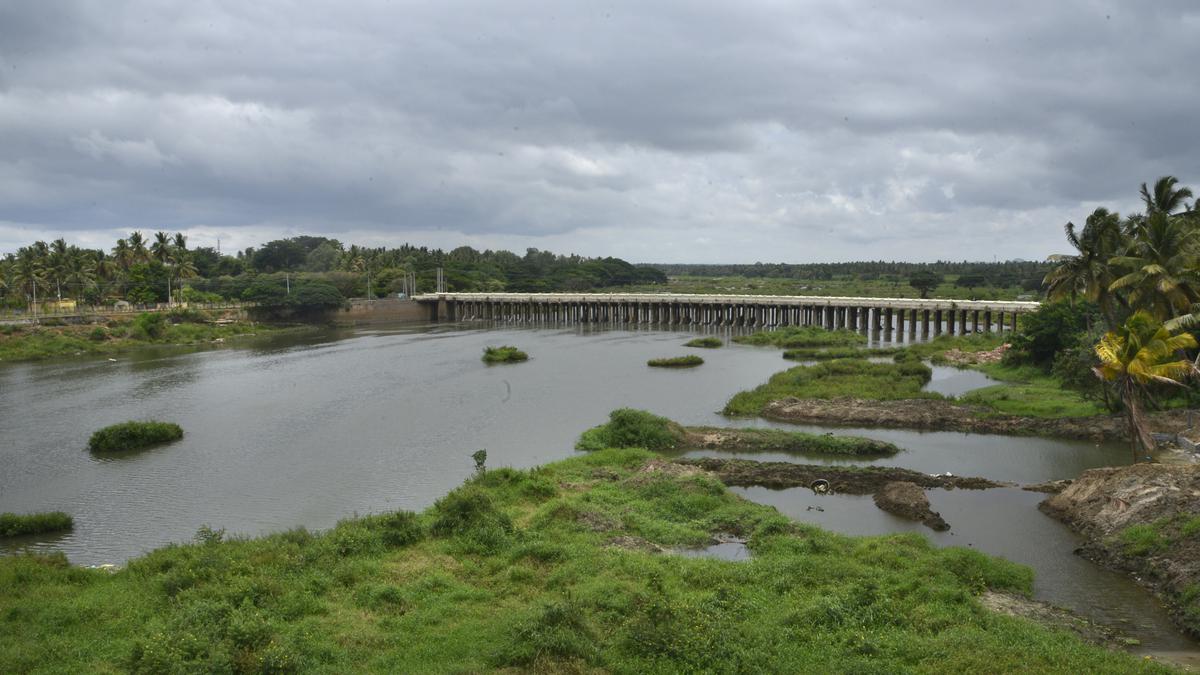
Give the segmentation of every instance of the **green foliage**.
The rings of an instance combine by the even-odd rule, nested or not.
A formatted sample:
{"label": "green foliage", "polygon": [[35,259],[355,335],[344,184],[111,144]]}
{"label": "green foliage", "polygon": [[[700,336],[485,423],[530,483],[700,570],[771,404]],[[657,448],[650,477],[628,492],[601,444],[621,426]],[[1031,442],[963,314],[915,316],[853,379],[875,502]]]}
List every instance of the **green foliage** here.
{"label": "green foliage", "polygon": [[684,356],[658,358],[647,361],[647,365],[653,367],[679,368],[680,367],[693,367],[705,363],[701,357],[694,355],[686,355]]}
{"label": "green foliage", "polygon": [[788,360],[805,361],[816,361],[853,358],[864,358],[894,355],[901,352],[905,348],[877,348],[871,349],[859,347],[810,347],[808,348],[788,349],[783,352],[783,358]]}
{"label": "green foliage", "polygon": [[9,537],[66,531],[73,528],[73,519],[70,515],[63,512],[42,512],[29,514],[0,513],[0,537]]}
{"label": "green foliage", "polygon": [[168,324],[166,315],[159,312],[146,312],[138,315],[133,320],[130,331],[130,336],[136,339],[150,341],[162,338],[167,330]]}
{"label": "green foliage", "polygon": [[921,298],[927,298],[929,292],[935,289],[943,283],[944,279],[941,275],[929,270],[922,270],[915,271],[909,278],[909,285],[919,292]]}
{"label": "green foliage", "polygon": [[527,353],[513,346],[505,346],[496,347],[485,347],[482,359],[485,363],[493,364],[500,363],[513,363],[526,361],[529,358]]}
{"label": "green foliage", "polygon": [[772,376],[768,382],[750,391],[744,391],[733,396],[724,408],[724,413],[734,415],[758,415],[768,403],[790,397],[826,399],[848,397],[881,400],[891,400],[915,398],[942,398],[937,394],[921,391],[933,376],[930,368],[917,360],[906,360],[901,363],[873,363],[859,358],[830,361],[809,366],[798,366]]}
{"label": "green foliage", "polygon": [[[970,550],[934,547],[921,535],[850,538],[789,521],[773,509],[743,500],[705,476],[678,476],[654,469],[645,451],[616,449],[587,454],[531,471],[491,470],[465,488],[488,498],[450,507],[445,502],[403,522],[449,521],[445,535],[408,540],[401,548],[387,546],[373,517],[344,521],[326,533],[296,530],[254,539],[229,538],[157,549],[114,573],[71,566],[61,554],[0,556],[0,672],[480,672],[497,668],[541,672],[903,672],[1168,672],[1159,664],[1085,644],[1073,634],[986,611],[974,598],[983,589],[1029,593],[1029,569]],[[616,549],[613,540],[643,541],[664,547],[705,544],[716,531],[748,535],[754,558],[742,563]],[[490,553],[474,545],[473,532],[495,523],[501,512],[513,528]],[[534,483],[571,486],[550,497],[525,493]]]}
{"label": "green foliage", "polygon": [[901,448],[891,443],[862,437],[827,434],[815,434],[774,429],[741,428],[737,429],[724,429],[709,427],[687,427],[688,433],[703,435],[718,434],[725,437],[720,444],[721,449],[742,453],[747,452],[772,452],[795,453],[807,455],[860,456],[874,456],[893,455],[900,452]]}
{"label": "green foliage", "polygon": [[1155,524],[1136,524],[1126,528],[1119,533],[1118,538],[1128,555],[1143,556],[1160,551],[1166,548],[1168,542],[1161,532],[1161,528]]}
{"label": "green foliage", "polygon": [[676,447],[683,438],[683,430],[679,425],[666,418],[654,415],[645,411],[628,408],[622,408],[610,412],[610,421],[584,432],[575,447],[580,450],[593,451],[609,448],[643,448],[649,450],[663,450]]}
{"label": "green foliage", "polygon": [[94,342],[103,342],[109,338],[109,333],[103,326],[96,326],[88,333],[88,338]]}
{"label": "green foliage", "polygon": [[721,348],[725,343],[719,338],[711,336],[695,338],[685,343],[684,346],[688,347],[703,348]]}
{"label": "green foliage", "polygon": [[849,330],[839,330],[831,331],[815,326],[793,326],[764,331],[759,331],[749,335],[735,336],[732,341],[742,344],[780,347],[784,349],[828,346],[847,346],[867,344],[867,337]]}
{"label": "green foliage", "polygon": [[1027,363],[1037,365],[1048,371],[1057,355],[1067,348],[1076,346],[1090,325],[1099,321],[1099,314],[1096,306],[1089,303],[1061,301],[1044,303],[1035,311],[1022,316],[1019,331],[1010,338],[1011,348],[1005,355],[1006,362],[1016,365]]}
{"label": "green foliage", "polygon": [[181,439],[184,431],[177,424],[151,421],[146,422],[130,421],[105,427],[93,433],[88,442],[89,449],[94,452],[118,452],[136,450]]}

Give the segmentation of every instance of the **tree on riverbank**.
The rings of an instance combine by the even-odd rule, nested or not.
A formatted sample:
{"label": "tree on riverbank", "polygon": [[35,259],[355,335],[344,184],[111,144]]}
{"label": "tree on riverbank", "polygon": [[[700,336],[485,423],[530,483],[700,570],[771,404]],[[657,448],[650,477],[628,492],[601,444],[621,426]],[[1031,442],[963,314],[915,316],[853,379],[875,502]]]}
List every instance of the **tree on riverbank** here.
{"label": "tree on riverbank", "polygon": [[1190,333],[1172,335],[1171,331],[1147,312],[1139,311],[1129,318],[1121,327],[1104,335],[1094,349],[1101,363],[1096,369],[1097,376],[1113,384],[1123,404],[1128,422],[1134,462],[1138,461],[1144,452],[1155,447],[1143,411],[1148,386],[1155,383],[1177,386],[1194,372],[1192,362],[1177,356],[1185,350],[1197,348],[1197,341]]}

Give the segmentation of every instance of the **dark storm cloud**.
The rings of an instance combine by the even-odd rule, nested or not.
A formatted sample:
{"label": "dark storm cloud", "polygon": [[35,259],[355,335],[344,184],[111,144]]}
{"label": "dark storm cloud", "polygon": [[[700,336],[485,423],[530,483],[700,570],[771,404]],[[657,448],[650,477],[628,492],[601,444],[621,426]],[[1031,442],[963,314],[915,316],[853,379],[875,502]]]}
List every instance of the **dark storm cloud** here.
{"label": "dark storm cloud", "polygon": [[50,2],[0,5],[0,251],[13,249],[31,236],[71,236],[100,243],[122,228],[172,228],[245,245],[288,233],[327,233],[374,242],[550,248],[650,260],[734,261],[875,258],[1039,258],[1059,248],[1061,222],[1081,218],[1097,204],[1133,209],[1138,183],[1168,172],[1195,183],[1200,138],[1191,128],[1200,93],[1192,68],[1200,59],[1200,15],[1191,2],[920,3],[919,10],[880,3],[617,3],[610,4],[397,2]]}

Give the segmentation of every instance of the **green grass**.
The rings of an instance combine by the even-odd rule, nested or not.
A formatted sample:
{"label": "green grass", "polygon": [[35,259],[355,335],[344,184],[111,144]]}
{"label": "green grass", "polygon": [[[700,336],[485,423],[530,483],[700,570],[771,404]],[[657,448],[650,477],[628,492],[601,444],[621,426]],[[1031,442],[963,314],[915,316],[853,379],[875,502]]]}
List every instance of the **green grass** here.
{"label": "green grass", "polygon": [[685,347],[706,348],[720,348],[725,344],[720,338],[709,336],[707,337],[701,337],[690,340],[684,344]]}
{"label": "green grass", "polygon": [[868,340],[866,336],[847,330],[837,330],[831,331],[815,326],[791,326],[756,332],[748,335],[734,336],[733,341],[740,344],[780,347],[784,349],[829,346],[849,346],[866,344]]}
{"label": "green grass", "polygon": [[1169,542],[1162,532],[1161,524],[1150,523],[1152,524],[1138,524],[1127,527],[1118,534],[1118,538],[1127,554],[1135,556],[1143,556],[1158,552],[1167,548]]}
{"label": "green grass", "polygon": [[685,432],[681,426],[664,417],[657,416],[645,411],[628,408],[622,408],[610,412],[609,422],[587,430],[582,434],[575,447],[579,450],[594,451],[610,448],[640,448],[657,451],[675,448],[682,442]]}
{"label": "green grass", "polygon": [[513,346],[489,347],[485,348],[482,359],[486,363],[511,363],[522,362],[528,360],[528,354]]}
{"label": "green grass", "polygon": [[905,347],[905,351],[923,359],[930,359],[936,366],[944,362],[943,353],[951,349],[957,349],[964,352],[976,352],[992,350],[1004,344],[1011,334],[991,333],[976,333],[965,335],[940,335],[926,342],[913,344]]}
{"label": "green grass", "polygon": [[874,349],[861,347],[808,347],[806,348],[789,349],[783,352],[783,358],[788,360],[807,361],[816,361],[853,358],[865,358],[891,356],[903,352],[905,348],[892,347],[888,348],[878,348]]}
{"label": "green grass", "polygon": [[0,537],[8,537],[68,531],[73,528],[73,519],[70,515],[63,512],[42,512],[29,514],[0,513]]}
{"label": "green grass", "polygon": [[694,355],[686,355],[684,356],[657,358],[647,361],[647,365],[653,367],[675,368],[701,366],[704,362],[701,357]]}
{"label": "green grass", "polygon": [[[603,450],[528,471],[497,469],[485,472],[422,514],[392,513],[348,520],[323,533],[299,529],[254,539],[225,538],[219,530],[202,529],[196,543],[168,546],[136,559],[115,573],[69,566],[61,556],[28,554],[0,557],[0,672],[476,672],[491,671],[659,673],[688,672],[1056,672],[1131,673],[1170,672],[1154,663],[1084,644],[1072,633],[989,612],[975,598],[986,589],[1028,594],[1033,579],[1027,568],[963,548],[938,548],[916,533],[864,538],[837,535],[791,521],[773,509],[740,499],[707,475],[662,471],[643,450]],[[667,547],[704,545],[719,531],[746,537],[754,557],[741,563],[625,550],[608,545],[618,537]]]}
{"label": "green grass", "polygon": [[1077,391],[1064,388],[1057,379],[1033,367],[1013,367],[997,363],[980,365],[975,368],[1004,383],[967,392],[959,399],[965,403],[985,406],[1001,414],[1043,418],[1085,417],[1110,414],[1099,402],[1086,399]]}
{"label": "green grass", "polygon": [[105,427],[93,433],[88,442],[89,449],[94,452],[121,452],[141,449],[177,440],[183,437],[183,431],[178,424],[153,421],[130,421]]}
{"label": "green grass", "polygon": [[942,398],[938,394],[921,391],[922,387],[930,380],[932,372],[929,367],[916,360],[904,360],[899,363],[874,363],[859,359],[847,359],[830,361],[808,366],[798,366],[773,375],[768,382],[752,390],[740,392],[732,397],[724,408],[724,413],[734,415],[758,415],[769,402],[791,397],[827,399],[845,397],[884,400],[923,398]]}
{"label": "green grass", "polygon": [[201,320],[191,314],[177,316],[181,323],[172,323],[167,315],[156,313],[145,313],[132,320],[110,322],[105,326],[81,325],[67,325],[24,327],[18,330],[0,331],[0,361],[31,361],[79,355],[102,355],[122,352],[152,344],[187,345],[208,344],[218,339],[225,339],[252,333],[278,332],[282,329],[246,322],[221,325],[190,322]]}

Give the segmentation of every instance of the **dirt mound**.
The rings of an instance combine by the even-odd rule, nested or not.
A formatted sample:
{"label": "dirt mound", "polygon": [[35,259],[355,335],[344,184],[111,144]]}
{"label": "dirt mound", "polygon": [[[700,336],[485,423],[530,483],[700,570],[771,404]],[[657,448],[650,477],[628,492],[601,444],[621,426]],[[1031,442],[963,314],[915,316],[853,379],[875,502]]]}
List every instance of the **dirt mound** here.
{"label": "dirt mound", "polygon": [[675,460],[675,463],[713,473],[726,485],[739,486],[762,486],[771,488],[810,487],[819,480],[827,481],[830,492],[851,494],[874,494],[890,482],[907,481],[923,488],[938,487],[942,488],[983,489],[1009,485],[982,478],[947,475],[930,475],[902,468],[869,466],[865,467],[796,464],[787,462],[761,462],[739,459],[696,458]]}
{"label": "dirt mound", "polygon": [[949,530],[950,526],[938,513],[931,510],[928,498],[921,487],[910,481],[896,481],[885,484],[874,496],[874,502],[878,508],[901,517],[921,522],[932,529],[939,531]]}
{"label": "dirt mound", "polygon": [[1010,347],[1009,343],[991,350],[971,352],[953,348],[942,353],[942,358],[946,364],[954,366],[962,366],[980,364],[997,363],[1001,361]]}
{"label": "dirt mound", "polygon": [[651,482],[665,478],[677,478],[701,475],[705,473],[704,469],[656,458],[648,461],[636,472],[626,480],[626,484],[633,486],[644,485]]}
{"label": "dirt mound", "polygon": [[995,434],[1047,436],[1080,439],[1113,440],[1126,438],[1126,424],[1123,418],[1111,416],[1047,419],[1000,415],[984,407],[959,404],[948,400],[930,399],[911,399],[884,401],[850,398],[826,399],[807,399],[787,398],[769,403],[763,410],[763,417],[799,423],[828,425],[923,429]]}
{"label": "dirt mound", "polygon": [[1085,472],[1062,492],[1043,501],[1040,506],[1043,512],[1064,522],[1088,539],[1078,551],[1081,555],[1100,564],[1132,574],[1135,579],[1160,593],[1171,605],[1175,619],[1189,632],[1200,635],[1200,559],[1200,465],[1140,464],[1126,467],[1094,469]]}

